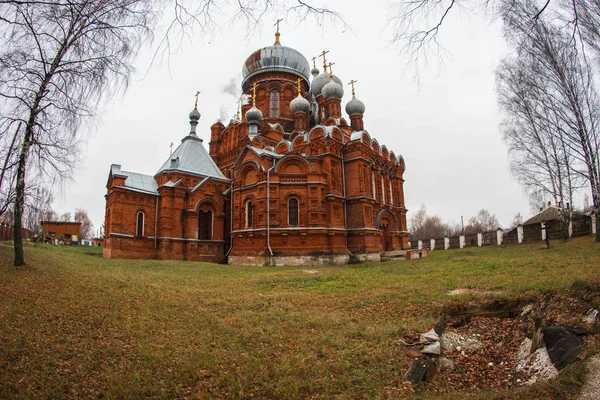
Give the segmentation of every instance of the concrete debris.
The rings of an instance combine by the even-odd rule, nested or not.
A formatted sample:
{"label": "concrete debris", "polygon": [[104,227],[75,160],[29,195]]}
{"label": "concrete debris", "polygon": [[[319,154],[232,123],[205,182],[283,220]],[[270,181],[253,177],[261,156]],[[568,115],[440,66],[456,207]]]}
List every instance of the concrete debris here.
{"label": "concrete debris", "polygon": [[423,343],[430,343],[435,342],[440,340],[439,335],[434,331],[436,330],[432,329],[431,330],[427,332],[420,335],[420,341]]}
{"label": "concrete debris", "polygon": [[424,347],[421,351],[421,353],[425,354],[440,355],[441,353],[441,348],[440,343],[441,342],[437,341],[432,343],[425,346]]}
{"label": "concrete debris", "polygon": [[516,366],[515,368],[516,372],[524,371],[532,374],[531,377],[525,384],[530,385],[534,383],[546,381],[556,378],[560,374],[552,362],[545,347],[541,347],[532,354],[530,354],[531,340],[527,338],[522,342],[517,355]]}
{"label": "concrete debris", "polygon": [[459,352],[463,350],[473,351],[482,348],[482,344],[478,337],[474,334],[460,335],[456,333],[447,331],[442,335],[441,340],[441,344],[442,350],[447,351],[451,351],[455,350]]}
{"label": "concrete debris", "polygon": [[583,320],[584,322],[592,325],[596,324],[599,320],[599,311],[593,308],[590,308],[583,316]]}

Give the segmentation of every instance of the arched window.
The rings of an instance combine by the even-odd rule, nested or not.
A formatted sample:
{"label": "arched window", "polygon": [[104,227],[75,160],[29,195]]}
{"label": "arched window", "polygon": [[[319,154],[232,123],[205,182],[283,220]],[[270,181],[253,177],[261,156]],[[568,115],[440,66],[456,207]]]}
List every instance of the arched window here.
{"label": "arched window", "polygon": [[251,201],[248,201],[246,204],[246,228],[251,228],[253,225],[253,205]]}
{"label": "arched window", "polygon": [[136,216],[136,236],[140,237],[144,235],[144,224],[145,216],[143,211],[138,211],[137,215]]}
{"label": "arched window", "polygon": [[279,117],[280,95],[278,90],[275,89],[271,91],[270,100],[270,117],[273,118],[277,118]]}
{"label": "arched window", "polygon": [[295,226],[299,225],[299,206],[298,199],[294,198],[291,198],[288,202],[288,225],[291,226]]}
{"label": "arched window", "polygon": [[198,229],[198,239],[203,240],[212,240],[212,211],[207,211],[199,210]]}

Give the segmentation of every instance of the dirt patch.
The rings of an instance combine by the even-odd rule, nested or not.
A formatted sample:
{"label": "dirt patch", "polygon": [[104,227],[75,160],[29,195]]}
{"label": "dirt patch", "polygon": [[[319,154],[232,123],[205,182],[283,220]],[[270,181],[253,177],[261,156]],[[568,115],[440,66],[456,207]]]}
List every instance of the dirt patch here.
{"label": "dirt patch", "polygon": [[[534,317],[544,317],[545,326],[556,325],[571,327],[580,327],[573,330],[583,333],[583,349],[600,344],[599,335],[594,334],[596,317],[583,317],[589,309],[589,303],[562,295],[547,295],[536,298],[535,302],[513,301],[506,300],[476,305],[471,304],[452,311],[454,316],[446,318],[444,331],[440,339],[442,351],[440,357],[435,357],[437,372],[426,384],[428,389],[443,394],[465,391],[484,390],[504,391],[555,378],[559,374],[544,346],[530,355],[532,335],[534,326]],[[590,372],[591,380],[600,385],[600,371],[595,375]],[[600,355],[591,368],[591,372],[600,370]],[[589,393],[598,394],[598,388],[594,387]]]}

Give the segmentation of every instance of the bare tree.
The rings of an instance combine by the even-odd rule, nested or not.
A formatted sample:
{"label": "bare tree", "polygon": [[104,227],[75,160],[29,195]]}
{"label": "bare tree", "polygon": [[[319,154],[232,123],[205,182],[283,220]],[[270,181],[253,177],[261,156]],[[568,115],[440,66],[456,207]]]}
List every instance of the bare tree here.
{"label": "bare tree", "polygon": [[555,204],[572,202],[574,191],[581,187],[582,180],[573,172],[574,158],[567,147],[563,136],[557,133],[563,129],[559,116],[547,104],[553,100],[548,97],[547,81],[538,77],[545,72],[540,71],[538,61],[530,57],[513,57],[504,60],[497,70],[497,88],[499,105],[504,112],[502,127],[504,138],[509,150],[511,171],[527,191],[532,202],[537,204],[539,198],[552,198]]}
{"label": "bare tree", "polygon": [[485,232],[496,231],[499,227],[499,222],[495,215],[490,213],[487,209],[481,209],[476,216],[470,218],[465,229],[465,233],[469,234],[473,234],[481,232]]}
{"label": "bare tree", "polygon": [[81,208],[77,208],[75,212],[74,217],[74,221],[81,223],[80,231],[81,239],[91,239],[94,234],[94,229],[93,224],[90,219],[86,210]]}
{"label": "bare tree", "polygon": [[81,125],[95,115],[98,106],[116,90],[125,87],[132,70],[131,62],[143,40],[150,36],[149,26],[154,16],[146,2],[139,0],[58,0],[50,2],[0,2],[0,14],[3,22],[2,49],[0,56],[0,89],[2,117],[6,126],[19,120],[24,128],[17,132],[19,145],[13,148],[17,155],[14,212],[14,230],[15,266],[24,265],[21,231],[26,194],[27,173],[46,176],[51,180],[67,176],[76,159],[81,138]]}
{"label": "bare tree", "polygon": [[410,232],[413,240],[419,240],[443,237],[444,235],[453,236],[459,233],[461,229],[458,225],[449,224],[444,222],[439,216],[435,215],[431,216],[427,215],[425,204],[422,204],[419,210],[410,218]]}
{"label": "bare tree", "polygon": [[42,232],[41,229],[41,221],[46,220],[57,220],[56,214],[52,209],[52,204],[54,197],[51,191],[44,188],[29,188],[24,211],[24,226],[32,232],[35,238],[40,237]]}
{"label": "bare tree", "polygon": [[519,6],[520,1],[508,0],[397,0],[392,2],[389,12],[388,27],[391,31],[391,44],[397,47],[399,53],[403,56],[405,64],[414,66],[417,76],[419,70],[428,64],[432,57],[439,64],[443,63],[445,49],[442,43],[444,27],[448,20],[460,12],[472,15],[478,14],[491,21],[519,12],[523,18],[534,24],[544,15],[559,17],[569,28],[575,42],[585,42],[596,56],[600,55],[600,33],[598,29],[600,20],[600,0],[529,0],[526,10]]}
{"label": "bare tree", "polygon": [[[539,17],[533,25],[525,15],[531,12],[531,5],[519,0],[513,0],[511,12],[505,13],[504,20],[508,40],[516,47],[516,54],[505,63],[520,71],[518,75],[510,75],[506,66],[501,67],[499,75],[500,102],[508,116],[509,133],[506,137],[510,148],[519,148],[517,155],[524,174],[529,176],[530,182],[537,182],[537,189],[558,195],[564,206],[567,201],[572,205],[572,192],[578,188],[577,181],[582,179],[591,190],[595,210],[600,210],[600,135],[598,131],[600,120],[600,103],[595,85],[594,72],[579,44],[573,44],[573,33],[563,25],[543,16]],[[519,147],[523,137],[527,138],[524,144],[536,149],[531,152]],[[510,129],[522,136],[510,134]]]}

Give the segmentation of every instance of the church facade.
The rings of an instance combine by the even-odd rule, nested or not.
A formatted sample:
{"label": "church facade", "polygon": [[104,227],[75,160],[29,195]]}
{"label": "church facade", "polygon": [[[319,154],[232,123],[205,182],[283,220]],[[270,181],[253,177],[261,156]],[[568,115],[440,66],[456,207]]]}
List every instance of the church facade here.
{"label": "church facade", "polygon": [[365,130],[363,120],[365,105],[356,98],[352,85],[352,98],[345,106],[347,120],[342,114],[343,83],[326,63],[323,51],[324,72],[312,68],[304,56],[294,49],[282,46],[277,32],[275,44],[258,50],[250,55],[243,66],[242,91],[252,100],[241,108],[241,118],[235,118],[225,127],[220,121],[212,125],[208,152],[195,130],[201,115],[196,106],[190,115],[191,129],[168,159],[153,176],[123,171],[120,165],[111,165],[107,184],[104,257],[173,259],[218,262],[246,265],[279,265],[341,263],[358,260],[378,260],[383,251],[403,249],[409,247],[403,186],[404,160],[382,145]]}

